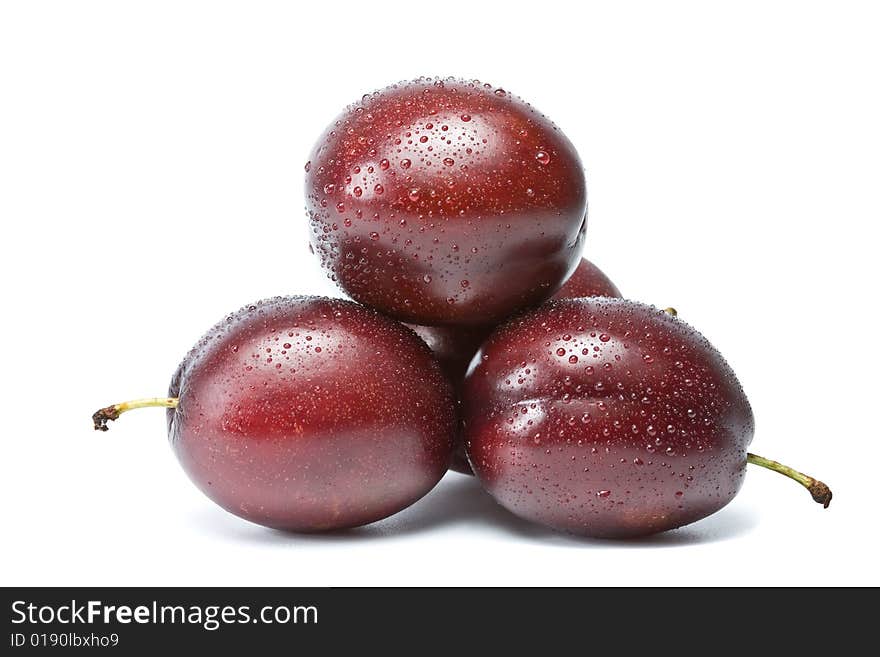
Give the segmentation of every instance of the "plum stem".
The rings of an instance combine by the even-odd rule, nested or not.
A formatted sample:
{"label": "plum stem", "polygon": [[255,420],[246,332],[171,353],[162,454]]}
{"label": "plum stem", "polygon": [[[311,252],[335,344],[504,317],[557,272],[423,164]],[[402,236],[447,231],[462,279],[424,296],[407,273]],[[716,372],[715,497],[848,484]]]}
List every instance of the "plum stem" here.
{"label": "plum stem", "polygon": [[672,316],[677,316],[678,314],[677,310],[673,307],[668,307],[664,309],[664,312]]}
{"label": "plum stem", "polygon": [[832,498],[832,492],[826,484],[814,478],[793,469],[780,463],[749,452],[747,458],[748,463],[754,464],[784,475],[796,481],[806,488],[811,494],[815,502],[823,504],[824,508],[828,508]]}
{"label": "plum stem", "polygon": [[95,430],[106,431],[109,429],[108,422],[116,420],[123,413],[134,409],[152,407],[176,408],[179,403],[179,399],[175,397],[171,398],[147,398],[128,401],[112,405],[101,409],[94,413],[92,417]]}

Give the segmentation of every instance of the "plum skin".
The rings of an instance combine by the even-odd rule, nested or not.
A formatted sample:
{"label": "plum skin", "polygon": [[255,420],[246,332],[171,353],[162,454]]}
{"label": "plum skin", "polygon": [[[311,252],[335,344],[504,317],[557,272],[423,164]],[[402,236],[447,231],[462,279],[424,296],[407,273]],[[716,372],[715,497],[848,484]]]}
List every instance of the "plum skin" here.
{"label": "plum skin", "polygon": [[563,299],[585,297],[604,297],[621,298],[622,296],[619,289],[605,273],[590,260],[583,257],[575,270],[562,287],[553,295],[550,299]]}
{"label": "plum skin", "polygon": [[562,531],[593,537],[626,538],[674,529],[712,514],[732,500],[742,484],[754,423],[751,407],[732,369],[714,347],[690,326],[664,312],[645,305],[619,299],[583,298],[553,301],[504,325],[483,344],[465,381],[463,399],[464,437],[473,471],[496,500],[517,515]]}
{"label": "plum skin", "polygon": [[586,228],[586,188],[582,164],[572,144],[546,117],[512,94],[475,81],[423,78],[367,94],[338,117],[317,141],[306,167],[306,208],[310,219],[312,248],[329,274],[350,297],[402,321],[424,325],[481,325],[498,323],[517,310],[545,300],[568,278],[578,262]]}
{"label": "plum skin", "polygon": [[[486,326],[433,327],[429,326],[408,325],[428,344],[456,389],[458,400],[462,396],[461,387],[470,362],[480,346],[496,327],[492,325]],[[621,297],[620,291],[604,272],[588,259],[583,258],[575,271],[562,287],[553,295],[552,299],[559,299],[592,296]],[[463,440],[458,438],[450,468],[463,474],[473,474],[467,458]]]}
{"label": "plum skin", "polygon": [[[425,326],[414,324],[406,324],[412,329],[425,341],[432,350],[449,377],[453,382],[463,379],[472,358],[482,343],[498,325],[466,326]],[[575,271],[560,289],[550,298],[561,299],[594,296],[621,297],[620,289],[594,264],[585,258],[579,262]]]}
{"label": "plum skin", "polygon": [[178,408],[168,411],[170,445],[190,478],[208,497],[228,511],[250,521],[273,528],[308,532],[353,527],[379,520],[405,508],[427,493],[446,472],[452,448],[455,408],[452,387],[427,347],[410,330],[370,309],[348,301],[311,297],[279,297],[252,304],[221,321],[193,348],[172,379],[169,396],[179,398]]}

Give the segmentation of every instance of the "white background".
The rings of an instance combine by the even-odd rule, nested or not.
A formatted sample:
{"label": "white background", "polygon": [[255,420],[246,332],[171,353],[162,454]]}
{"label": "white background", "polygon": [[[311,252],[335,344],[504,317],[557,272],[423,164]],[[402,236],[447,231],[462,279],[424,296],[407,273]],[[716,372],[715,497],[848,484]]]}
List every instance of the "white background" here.
{"label": "white background", "polygon": [[[878,584],[878,381],[877,308],[880,157],[879,23],[869,2],[456,2],[153,2],[4,2],[0,7],[0,261],[4,299],[2,325],[2,585],[198,585]],[[626,543],[584,541],[525,524],[493,504],[472,479],[451,474],[425,499],[395,517],[359,530],[325,536],[291,536],[246,523],[216,508],[187,481],[166,443],[164,411],[131,413],[104,435],[90,428],[93,409],[122,399],[164,394],[170,375],[191,344],[222,315],[260,297],[287,293],[336,293],[308,252],[302,188],[303,166],[313,140],[346,104],[387,83],[424,74],[478,78],[517,93],[547,113],[577,145],[587,169],[591,207],[586,252],[632,298],[675,307],[728,357],[750,397],[758,421],[753,450],[815,474],[833,486],[835,503],[825,512],[796,484],[766,471],[750,471],[743,491],[725,510],[695,525],[646,540]]]}

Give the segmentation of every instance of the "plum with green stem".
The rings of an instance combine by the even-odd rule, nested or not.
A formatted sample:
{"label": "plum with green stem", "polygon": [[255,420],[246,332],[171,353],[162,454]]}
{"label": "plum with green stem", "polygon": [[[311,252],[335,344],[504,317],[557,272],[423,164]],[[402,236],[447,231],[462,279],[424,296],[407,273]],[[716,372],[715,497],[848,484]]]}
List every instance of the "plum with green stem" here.
{"label": "plum with green stem", "polygon": [[152,398],[108,406],[94,414],[95,429],[107,430],[107,423],[128,410],[153,406],[167,408],[170,443],[186,473],[204,493],[223,508],[254,523],[285,530],[316,531],[353,527],[376,521],[403,509],[427,493],[446,472],[453,446],[455,411],[452,387],[430,351],[412,331],[370,309],[348,301],[311,297],[277,297],[246,306],[219,323],[194,347],[175,373],[167,398]]}
{"label": "plum with green stem", "polygon": [[752,409],[734,373],[722,356],[705,338],[674,315],[640,303],[612,298],[580,298],[552,301],[503,325],[483,343],[465,380],[463,394],[463,436],[471,465],[483,485],[501,504],[521,517],[564,531],[595,537],[623,538],[654,533],[679,527],[713,514],[733,499],[743,483],[747,462],[787,475],[807,488],[816,501],[828,506],[832,491],[820,481],[747,451],[755,430]]}

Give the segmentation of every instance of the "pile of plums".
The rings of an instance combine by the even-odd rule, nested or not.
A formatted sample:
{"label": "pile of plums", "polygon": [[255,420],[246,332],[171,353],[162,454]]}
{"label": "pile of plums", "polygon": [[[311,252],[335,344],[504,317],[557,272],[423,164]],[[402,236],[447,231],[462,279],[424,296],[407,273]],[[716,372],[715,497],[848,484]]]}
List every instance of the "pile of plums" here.
{"label": "pile of plums", "polygon": [[223,319],[198,342],[174,374],[167,397],[136,400],[100,409],[93,418],[98,430],[130,408],[166,406],[171,447],[195,485],[223,508],[255,523],[288,530],[315,531],[358,526],[395,514],[429,492],[449,468],[475,475],[496,501],[521,517],[568,532],[597,537],[630,537],[676,528],[716,512],[736,495],[750,461],[795,478],[827,507],[832,493],[822,482],[746,451],[754,431],[752,410],[732,369],[706,339],[668,310],[622,299],[614,283],[581,255],[586,229],[587,195],[582,164],[572,143],[543,114],[510,93],[480,82],[423,78],[367,95],[343,112],[320,137],[305,168],[312,249],[329,275],[354,301],[304,296],[276,297],[249,305]]}

